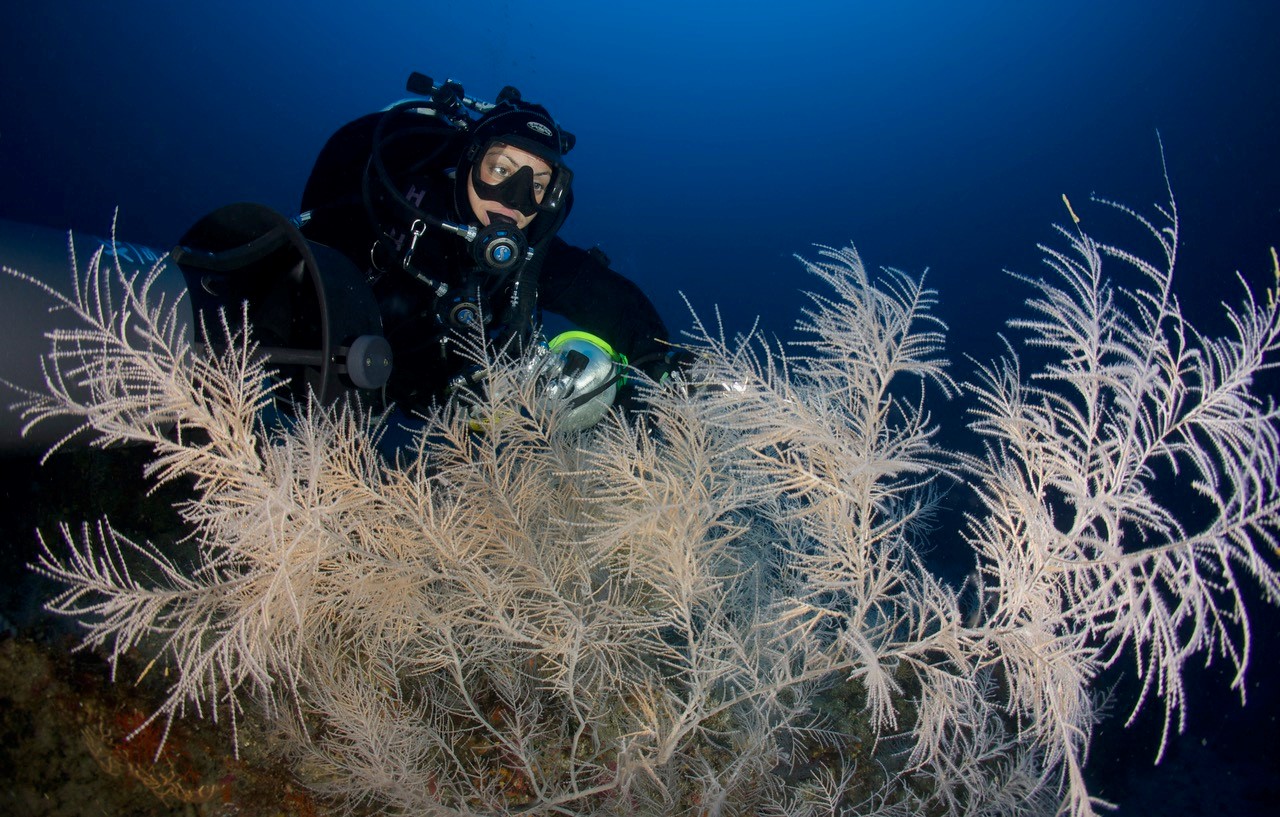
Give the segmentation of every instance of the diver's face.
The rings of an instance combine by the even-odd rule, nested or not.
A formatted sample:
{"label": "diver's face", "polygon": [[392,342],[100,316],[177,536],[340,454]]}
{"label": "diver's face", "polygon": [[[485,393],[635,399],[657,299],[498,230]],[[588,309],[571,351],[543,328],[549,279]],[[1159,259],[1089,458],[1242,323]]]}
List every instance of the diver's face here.
{"label": "diver's face", "polygon": [[[496,142],[486,152],[479,162],[478,168],[480,179],[485,184],[498,185],[508,181],[526,166],[532,171],[532,195],[535,202],[541,203],[552,176],[552,167],[541,158],[524,150]],[[533,219],[536,213],[527,215],[498,201],[481,198],[477,192],[472,175],[468,173],[467,182],[468,197],[473,213],[482,226],[489,226],[495,215],[504,216],[514,221],[517,227],[523,230]]]}

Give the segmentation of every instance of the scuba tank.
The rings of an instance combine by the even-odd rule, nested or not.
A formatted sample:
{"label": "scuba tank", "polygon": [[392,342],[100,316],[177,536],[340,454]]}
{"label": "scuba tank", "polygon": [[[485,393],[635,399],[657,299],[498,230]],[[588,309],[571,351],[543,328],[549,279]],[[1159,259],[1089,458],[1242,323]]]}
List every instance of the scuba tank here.
{"label": "scuba tank", "polygon": [[[289,220],[263,205],[237,204],[220,208],[197,222],[168,254],[139,244],[84,235],[72,236],[47,228],[0,220],[0,263],[22,275],[0,275],[0,323],[9,329],[7,354],[0,359],[0,381],[16,387],[18,393],[44,391],[45,376],[41,361],[49,351],[49,334],[82,330],[78,321],[51,295],[69,281],[68,250],[74,251],[81,276],[94,255],[101,252],[103,296],[123,304],[125,280],[155,270],[152,297],[177,305],[175,316],[192,345],[223,349],[223,313],[233,324],[243,315],[265,362],[289,382],[291,397],[302,398],[308,390],[326,404],[354,394],[368,399],[385,385],[391,369],[391,351],[382,335],[378,307],[363,275],[335,251],[305,240]],[[0,408],[0,453],[37,454],[60,442],[80,426],[74,418],[56,418],[24,430],[25,421],[7,406]]]}
{"label": "scuba tank", "polygon": [[[0,406],[0,456],[40,454],[65,441],[81,424],[75,417],[51,418],[26,429],[26,421],[9,405],[26,392],[43,392],[46,380],[42,359],[50,350],[49,334],[81,330],[80,322],[66,309],[60,309],[52,291],[68,291],[72,280],[69,270],[69,253],[73,253],[82,274],[96,253],[101,253],[102,275],[99,282],[105,294],[118,304],[124,299],[122,277],[110,269],[117,265],[124,276],[145,276],[149,270],[157,269],[152,294],[174,304],[187,291],[178,267],[164,259],[164,251],[139,244],[77,232],[69,237],[67,231],[0,219],[0,283],[0,326],[5,327],[5,349],[0,358],[0,385],[3,400]],[[185,305],[179,308],[178,319],[190,326],[190,311]]]}

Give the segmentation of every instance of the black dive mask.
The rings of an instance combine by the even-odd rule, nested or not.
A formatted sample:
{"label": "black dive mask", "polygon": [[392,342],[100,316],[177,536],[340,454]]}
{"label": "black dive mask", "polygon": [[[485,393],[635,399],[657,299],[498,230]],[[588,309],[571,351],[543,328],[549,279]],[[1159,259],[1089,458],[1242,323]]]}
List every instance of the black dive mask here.
{"label": "black dive mask", "polygon": [[[497,202],[530,218],[540,212],[555,213],[563,208],[570,188],[573,174],[557,157],[548,155],[520,136],[492,140],[482,149],[473,146],[469,154],[472,158],[470,179],[478,197],[483,200]],[[504,148],[515,148],[520,152],[533,154],[547,163],[548,169],[535,172],[534,166],[520,164],[521,159],[513,159]]]}
{"label": "black dive mask", "polygon": [[483,200],[497,202],[526,216],[534,216],[538,211],[538,204],[535,194],[535,186],[533,170],[530,166],[521,167],[515,174],[498,184],[490,184],[482,181],[480,164],[478,163],[473,167],[472,180],[477,196]]}

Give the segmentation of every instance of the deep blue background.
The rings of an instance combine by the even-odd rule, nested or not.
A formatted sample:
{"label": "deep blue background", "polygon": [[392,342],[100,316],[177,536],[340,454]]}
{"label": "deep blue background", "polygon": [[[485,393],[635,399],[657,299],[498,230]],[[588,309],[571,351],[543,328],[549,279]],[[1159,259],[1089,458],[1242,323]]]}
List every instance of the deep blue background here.
{"label": "deep blue background", "polygon": [[[71,2],[5,3],[0,11],[0,217],[105,234],[118,206],[121,238],[167,248],[196,218],[224,203],[253,199],[293,213],[312,160],[327,135],[346,121],[400,98],[409,70],[456,79],[473,95],[489,98],[514,83],[575,133],[576,207],[564,234],[577,244],[598,244],[652,295],[674,329],[689,325],[679,290],[703,313],[719,303],[730,331],[744,329],[757,314],[768,331],[786,332],[809,284],[790,255],[816,244],[856,244],[868,263],[928,272],[951,330],[957,376],[967,372],[964,351],[983,359],[997,352],[996,334],[1025,295],[1000,270],[1037,270],[1036,242],[1053,239],[1049,224],[1065,222],[1064,193],[1089,225],[1103,218],[1085,203],[1092,192],[1144,208],[1162,198],[1159,133],[1183,220],[1180,290],[1193,317],[1214,326],[1220,299],[1235,299],[1233,272],[1269,284],[1269,246],[1280,242],[1280,2],[987,3],[729,2],[596,2],[370,3],[277,3]],[[1120,813],[1272,813],[1263,798],[1274,794],[1277,668],[1274,615],[1261,622],[1249,707],[1242,714],[1226,695],[1193,704],[1189,732],[1157,773],[1145,774],[1158,731],[1145,721],[1122,735],[1104,732],[1091,764],[1107,794],[1127,804]],[[1221,679],[1195,675],[1222,694]]]}

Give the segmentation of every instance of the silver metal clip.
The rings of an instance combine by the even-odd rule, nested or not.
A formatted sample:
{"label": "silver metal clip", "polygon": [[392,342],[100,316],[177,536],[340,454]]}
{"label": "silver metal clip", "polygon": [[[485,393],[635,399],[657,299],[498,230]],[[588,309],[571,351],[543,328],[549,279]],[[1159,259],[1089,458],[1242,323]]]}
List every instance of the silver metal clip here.
{"label": "silver metal clip", "polygon": [[416,219],[411,228],[411,238],[408,249],[405,253],[402,264],[403,269],[408,271],[410,268],[411,259],[415,251],[417,241],[426,230],[427,226],[422,220]]}

